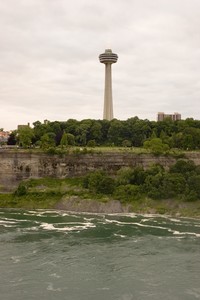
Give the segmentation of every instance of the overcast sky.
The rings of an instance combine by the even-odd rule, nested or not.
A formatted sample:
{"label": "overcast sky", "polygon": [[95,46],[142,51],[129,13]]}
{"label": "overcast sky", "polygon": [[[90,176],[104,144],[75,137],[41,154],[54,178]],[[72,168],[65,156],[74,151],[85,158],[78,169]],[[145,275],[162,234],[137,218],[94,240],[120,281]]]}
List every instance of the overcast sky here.
{"label": "overcast sky", "polygon": [[102,119],[103,112],[104,74],[104,65],[99,63],[98,55],[104,52],[106,48],[111,48],[119,57],[118,62],[112,65],[113,87],[114,117],[123,120],[136,116],[142,119],[156,120],[157,111],[163,111],[167,113],[180,112],[183,118],[192,117],[200,120],[200,0],[47,0],[0,0],[0,126],[6,130],[16,129],[17,125],[46,119],[64,121],[70,118],[80,120],[89,118],[94,119]]}

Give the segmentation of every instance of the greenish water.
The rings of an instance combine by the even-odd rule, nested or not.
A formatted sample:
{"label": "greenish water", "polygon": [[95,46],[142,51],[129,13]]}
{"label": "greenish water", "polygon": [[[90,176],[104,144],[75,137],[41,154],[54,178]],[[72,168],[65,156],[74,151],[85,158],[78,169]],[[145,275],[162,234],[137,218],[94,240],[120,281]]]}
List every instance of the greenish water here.
{"label": "greenish water", "polygon": [[180,300],[200,299],[200,220],[167,218],[147,215],[103,215],[69,214],[65,212],[40,210],[36,211],[6,210],[0,209],[0,268],[1,272],[0,283],[0,299],[5,300],[57,299],[78,300],[137,300],[150,299],[155,300],[159,299]]}

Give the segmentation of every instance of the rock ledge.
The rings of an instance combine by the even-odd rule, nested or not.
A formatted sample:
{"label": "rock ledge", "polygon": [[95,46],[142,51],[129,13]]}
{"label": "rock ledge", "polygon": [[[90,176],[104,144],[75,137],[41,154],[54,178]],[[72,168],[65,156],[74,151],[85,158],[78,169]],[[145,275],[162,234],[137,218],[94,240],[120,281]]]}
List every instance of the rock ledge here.
{"label": "rock ledge", "polygon": [[117,200],[111,200],[107,202],[106,203],[95,200],[87,199],[82,199],[76,196],[72,196],[72,197],[63,199],[58,203],[56,204],[55,208],[58,209],[77,212],[98,213],[126,213],[131,212],[131,206],[129,205],[123,205]]}

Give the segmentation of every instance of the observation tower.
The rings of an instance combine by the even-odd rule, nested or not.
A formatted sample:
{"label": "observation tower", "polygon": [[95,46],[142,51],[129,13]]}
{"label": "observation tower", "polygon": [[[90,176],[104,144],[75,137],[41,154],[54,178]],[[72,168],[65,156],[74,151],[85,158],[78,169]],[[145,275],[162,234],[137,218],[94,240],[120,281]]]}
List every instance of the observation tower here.
{"label": "observation tower", "polygon": [[105,65],[105,80],[104,99],[104,106],[103,119],[109,120],[109,121],[113,119],[113,109],[112,90],[112,73],[111,66],[112,64],[117,62],[118,58],[117,54],[112,53],[112,51],[111,49],[107,49],[106,48],[105,53],[99,55],[99,57],[100,63],[104,63]]}

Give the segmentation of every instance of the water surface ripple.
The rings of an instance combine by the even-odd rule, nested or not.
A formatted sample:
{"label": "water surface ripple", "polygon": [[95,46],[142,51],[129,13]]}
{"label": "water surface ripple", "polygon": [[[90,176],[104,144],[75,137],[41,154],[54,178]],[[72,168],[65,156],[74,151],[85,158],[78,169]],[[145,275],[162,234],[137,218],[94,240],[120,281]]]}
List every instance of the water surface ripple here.
{"label": "water surface ripple", "polygon": [[82,300],[144,300],[149,299],[156,300],[160,299],[181,300],[200,299],[200,220],[192,219],[159,217],[152,215],[136,215],[132,214],[122,215],[103,215],[77,214],[55,211],[35,210],[37,211],[6,210],[0,209],[0,268],[1,272],[0,289],[2,300],[25,300],[38,299],[49,300],[53,299]]}

